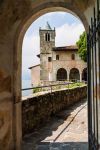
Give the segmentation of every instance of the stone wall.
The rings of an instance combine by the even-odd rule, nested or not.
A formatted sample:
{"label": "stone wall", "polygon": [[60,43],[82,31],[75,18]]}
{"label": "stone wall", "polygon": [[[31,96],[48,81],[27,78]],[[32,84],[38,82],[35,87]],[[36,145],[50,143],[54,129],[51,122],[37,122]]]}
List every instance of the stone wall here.
{"label": "stone wall", "polygon": [[79,87],[71,89],[62,90],[53,92],[52,93],[48,93],[41,95],[40,95],[36,97],[27,98],[23,101],[22,102],[22,129],[23,137],[26,134],[31,133],[34,129],[39,127],[39,126],[44,124],[50,117],[51,115],[56,113],[65,108],[66,108],[71,105],[85,97],[86,97],[87,93],[87,87],[85,86],[81,87]]}

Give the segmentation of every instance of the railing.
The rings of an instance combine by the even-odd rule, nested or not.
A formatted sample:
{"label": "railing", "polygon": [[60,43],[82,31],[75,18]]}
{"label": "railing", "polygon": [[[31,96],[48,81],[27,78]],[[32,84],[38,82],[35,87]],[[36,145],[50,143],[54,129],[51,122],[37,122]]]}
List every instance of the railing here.
{"label": "railing", "polygon": [[89,34],[87,36],[87,41],[88,59],[88,119],[89,117],[88,121],[89,137],[89,149],[92,150],[99,150],[100,148],[100,124],[99,120],[100,116],[99,106],[100,96],[100,62],[100,0],[97,0],[97,6],[94,8],[93,13],[93,17],[91,19],[91,25],[89,27]]}
{"label": "railing", "polygon": [[33,90],[33,93],[31,94],[42,92],[49,92],[58,91],[56,90],[67,88],[65,89],[70,89],[70,88],[78,86],[79,88],[82,84],[83,85],[88,83],[85,81],[80,82],[79,80],[74,79],[72,80],[67,83],[61,83],[57,84],[59,83],[55,84],[52,84],[43,86],[39,86],[30,88],[26,88],[22,89],[22,91]]}

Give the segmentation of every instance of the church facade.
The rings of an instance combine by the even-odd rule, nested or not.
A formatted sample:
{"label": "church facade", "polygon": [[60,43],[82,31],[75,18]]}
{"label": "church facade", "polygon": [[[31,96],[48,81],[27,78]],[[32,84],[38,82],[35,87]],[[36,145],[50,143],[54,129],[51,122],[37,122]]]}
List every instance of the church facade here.
{"label": "church facade", "polygon": [[55,38],[56,34],[55,27],[53,30],[50,26],[48,22],[47,22],[46,26],[42,29],[41,28],[39,29],[40,39],[40,53],[41,54],[37,55],[40,59],[40,64],[31,67],[28,69],[31,69],[32,85],[35,86],[39,85],[41,83],[46,83],[55,81],[76,80],[82,81],[83,80],[87,81],[87,63],[83,61],[80,57],[78,53],[78,47],[75,45],[66,46],[62,47],[55,47]]}

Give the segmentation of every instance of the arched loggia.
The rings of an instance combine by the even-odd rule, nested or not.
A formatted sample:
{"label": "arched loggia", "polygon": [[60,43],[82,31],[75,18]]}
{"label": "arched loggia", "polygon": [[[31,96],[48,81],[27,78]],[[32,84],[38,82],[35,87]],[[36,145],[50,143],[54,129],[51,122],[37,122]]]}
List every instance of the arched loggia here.
{"label": "arched loggia", "polygon": [[59,70],[58,68],[57,75],[57,81],[62,81],[67,80],[67,72],[64,68],[60,68]]}
{"label": "arched loggia", "polygon": [[69,79],[72,80],[80,80],[80,74],[78,69],[76,68],[72,68],[70,71]]}
{"label": "arched loggia", "polygon": [[82,80],[87,81],[87,68],[84,68],[82,74]]}

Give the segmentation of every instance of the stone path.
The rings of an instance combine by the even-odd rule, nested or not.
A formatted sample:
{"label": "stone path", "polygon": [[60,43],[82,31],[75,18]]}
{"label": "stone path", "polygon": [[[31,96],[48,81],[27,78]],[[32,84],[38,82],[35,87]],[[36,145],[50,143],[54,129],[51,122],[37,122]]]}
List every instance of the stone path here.
{"label": "stone path", "polygon": [[74,105],[74,106],[67,110],[65,110],[52,117],[50,121],[42,128],[38,130],[34,131],[35,132],[31,134],[26,137],[24,137],[23,142],[22,150],[88,150],[88,144],[87,119],[87,104],[85,100],[84,100],[79,103]]}

